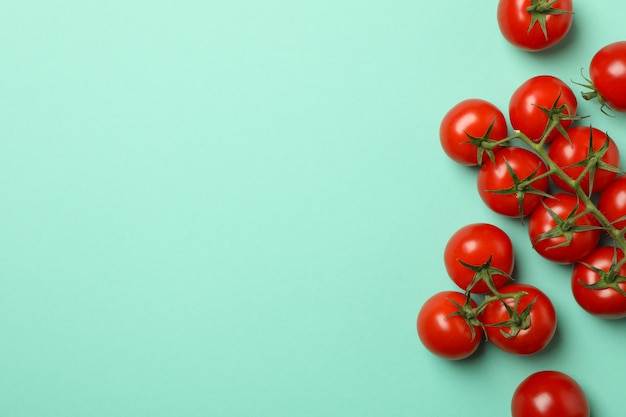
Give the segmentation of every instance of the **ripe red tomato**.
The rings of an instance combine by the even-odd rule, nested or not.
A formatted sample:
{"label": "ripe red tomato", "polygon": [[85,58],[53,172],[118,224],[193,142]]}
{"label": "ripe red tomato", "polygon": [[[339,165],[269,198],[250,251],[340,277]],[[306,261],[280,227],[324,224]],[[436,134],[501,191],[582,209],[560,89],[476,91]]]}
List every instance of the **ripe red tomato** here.
{"label": "ripe red tomato", "polygon": [[505,39],[518,48],[529,51],[539,51],[555,45],[563,39],[569,31],[572,24],[573,12],[572,0],[557,0],[553,2],[549,0],[499,0],[497,14],[498,25]]}
{"label": "ripe red tomato", "polygon": [[[547,346],[555,333],[557,324],[556,313],[552,303],[548,296],[536,287],[526,284],[509,284],[504,286],[499,290],[501,294],[509,294],[519,292],[526,292],[516,304],[515,299],[511,297],[496,300],[488,303],[483,312],[483,321],[487,335],[487,339],[497,347],[509,353],[520,355],[530,355],[538,352]],[[519,317],[512,317],[506,306],[510,308]]]}
{"label": "ripe red tomato", "polygon": [[[557,77],[546,75],[540,75],[529,79],[517,88],[512,95],[509,102],[509,117],[512,126],[515,130],[519,130],[535,142],[539,142],[549,122],[549,116],[544,110],[551,111],[556,114],[564,114],[575,117],[577,109],[577,99],[570,87]],[[555,127],[548,135],[547,144],[560,133]],[[567,129],[571,125],[572,120],[564,119],[559,122],[563,129]]]}
{"label": "ripe red tomato", "polygon": [[[432,296],[424,303],[418,314],[417,321],[417,332],[422,343],[432,353],[445,359],[456,360],[467,358],[476,351],[481,342],[483,334],[482,329],[478,323],[473,323],[462,315],[468,299],[463,293],[452,291],[443,291]],[[469,298],[471,308],[476,308],[476,303]],[[476,318],[480,320],[480,315]]]}
{"label": "ripe red tomato", "polygon": [[601,232],[597,221],[591,212],[577,218],[587,207],[574,195],[563,193],[557,193],[551,198],[545,198],[542,203],[529,217],[528,233],[534,249],[543,257],[556,263],[573,263],[580,260],[589,254],[598,244]]}
{"label": "ripe red tomato", "polygon": [[536,372],[529,376],[521,382],[513,393],[511,405],[512,417],[590,417],[590,407],[583,389],[573,378],[561,372],[550,370]]}
{"label": "ripe red tomato", "polygon": [[613,181],[599,194],[597,207],[603,214],[618,230],[622,230],[626,225],[626,176],[620,176]]}
{"label": "ripe red tomato", "polygon": [[[514,267],[514,252],[512,243],[508,235],[501,229],[496,226],[485,223],[476,223],[464,226],[455,232],[448,241],[444,250],[444,263],[449,276],[461,288],[477,294],[483,294],[491,291],[485,280],[491,279],[494,288],[500,288],[507,282]],[[476,268],[469,268],[468,265]]]}
{"label": "ripe red tomato", "polygon": [[[589,161],[598,161],[593,169],[593,181],[591,185],[589,172],[580,180],[580,187],[588,194],[600,191],[607,187],[613,180],[619,170],[620,158],[620,152],[614,141],[605,133],[595,128],[588,126],[577,126],[567,130],[569,139],[562,135],[558,136],[549,147],[548,156],[573,180],[577,179],[583,172]],[[565,191],[574,193],[574,190],[562,179],[554,174],[550,177],[558,187]]]}
{"label": "ripe red tomato", "polygon": [[593,57],[590,64],[590,75],[592,86],[596,90],[597,94],[586,94],[585,98],[597,97],[600,103],[604,106],[609,106],[611,109],[622,112],[626,112],[626,41],[619,41],[608,45],[600,49]]}
{"label": "ripe red tomato", "polygon": [[[626,265],[617,268],[615,264],[625,257],[621,249],[611,246],[600,246],[573,267],[571,279],[571,286],[574,297],[578,304],[587,312],[598,317],[609,319],[616,319],[626,317],[626,282],[621,281],[626,279]],[[614,286],[614,287],[602,285],[598,288],[592,288],[598,286],[599,282]],[[620,288],[621,294],[616,288]]]}
{"label": "ripe red tomato", "polygon": [[527,149],[516,147],[506,147],[498,151],[494,157],[494,161],[488,160],[481,166],[477,176],[477,186],[479,194],[485,204],[498,214],[511,217],[523,217],[528,215],[540,204],[548,189],[549,181],[548,177],[543,175],[547,172],[546,166],[540,157]]}
{"label": "ripe red tomato", "polygon": [[480,144],[481,140],[486,137],[495,141],[505,138],[508,134],[508,128],[506,120],[502,112],[493,104],[485,100],[473,98],[462,101],[449,110],[440,124],[440,142],[445,153],[452,159],[461,164],[469,166],[478,165],[483,156],[484,151],[475,146]]}

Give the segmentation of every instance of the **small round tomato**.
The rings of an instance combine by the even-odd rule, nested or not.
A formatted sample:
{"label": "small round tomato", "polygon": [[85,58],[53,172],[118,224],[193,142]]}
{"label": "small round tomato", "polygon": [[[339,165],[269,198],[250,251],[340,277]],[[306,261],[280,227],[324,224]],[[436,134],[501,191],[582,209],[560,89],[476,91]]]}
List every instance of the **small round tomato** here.
{"label": "small round tomato", "polygon": [[[551,340],[556,330],[557,321],[554,307],[548,296],[536,287],[526,284],[509,284],[502,287],[499,291],[503,298],[489,302],[483,311],[483,318],[488,340],[499,348],[509,353],[520,355],[528,355],[536,353],[546,347]],[[523,293],[516,299],[512,295],[516,293]],[[509,313],[509,308],[513,313]]]}
{"label": "small round tomato", "polygon": [[453,234],[447,243],[444,252],[444,263],[448,274],[455,283],[461,288],[477,294],[483,294],[490,291],[490,286],[496,289],[503,286],[508,280],[514,268],[514,252],[512,243],[508,235],[501,229],[496,226],[485,223],[474,223],[462,227]]}
{"label": "small round tomato", "polygon": [[477,186],[480,197],[487,206],[495,212],[502,215],[512,217],[523,217],[528,215],[540,204],[548,189],[549,182],[546,165],[538,155],[526,149],[518,147],[506,147],[495,153],[493,160],[486,160],[481,167],[477,176]]}
{"label": "small round tomato", "polygon": [[442,291],[429,298],[423,305],[418,314],[417,321],[417,333],[424,346],[432,353],[445,359],[456,360],[467,358],[476,351],[482,340],[483,332],[477,320],[480,320],[480,315],[474,318],[468,316],[468,311],[476,307],[476,303],[462,293],[453,291]]}
{"label": "small round tomato", "polygon": [[572,0],[500,0],[498,4],[497,19],[499,27],[505,39],[518,48],[529,51],[539,51],[550,47],[561,41],[568,33],[572,24],[573,12]]}
{"label": "small round tomato", "polygon": [[599,50],[593,57],[590,64],[590,76],[592,85],[590,86],[594,91],[582,95],[587,99],[596,97],[603,107],[607,106],[615,111],[626,112],[626,41],[619,41],[607,45]]}
{"label": "small round tomato", "polygon": [[[614,141],[605,133],[595,128],[588,126],[576,126],[567,130],[567,137],[560,135],[553,141],[548,150],[548,156],[574,181],[585,171],[587,165],[592,167],[580,181],[580,186],[585,193],[589,194],[603,190],[613,181],[619,171],[620,157],[620,152]],[[564,180],[555,174],[551,174],[551,178],[558,187],[565,191],[573,193],[574,191]]]}
{"label": "small round tomato", "polygon": [[[512,95],[509,102],[509,117],[513,129],[520,131],[535,142],[539,142],[543,135],[552,117],[566,117],[559,122],[563,129],[567,129],[572,122],[567,116],[575,116],[578,104],[575,94],[568,85],[558,78],[550,75],[540,75],[529,79],[519,86]],[[558,128],[553,128],[548,134],[546,141],[547,144],[559,134]]]}
{"label": "small round tomato", "polygon": [[529,216],[528,233],[534,249],[543,257],[557,263],[573,263],[582,259],[595,249],[599,241],[601,233],[598,222],[590,212],[581,216],[586,207],[574,194],[558,193],[551,198],[544,198],[541,205]]}
{"label": "small round tomato", "polygon": [[624,258],[624,254],[621,249],[611,246],[600,246],[573,267],[571,279],[571,286],[574,297],[578,304],[587,312],[598,317],[609,319],[616,319],[626,317],[626,265],[617,266],[618,262]]}
{"label": "small round tomato", "polygon": [[550,370],[544,370],[530,375],[521,382],[513,393],[511,405],[512,417],[590,417],[590,407],[583,389],[572,377],[561,372]]}
{"label": "small round tomato", "polygon": [[597,207],[603,214],[618,230],[622,230],[626,225],[626,176],[620,176],[613,181],[599,194]]}
{"label": "small round tomato", "polygon": [[475,98],[461,101],[446,113],[440,125],[440,140],[443,150],[451,159],[463,165],[472,166],[478,165],[483,157],[484,150],[480,147],[494,145],[486,140],[498,141],[508,136],[508,128],[506,120],[502,112],[493,104],[484,100]]}

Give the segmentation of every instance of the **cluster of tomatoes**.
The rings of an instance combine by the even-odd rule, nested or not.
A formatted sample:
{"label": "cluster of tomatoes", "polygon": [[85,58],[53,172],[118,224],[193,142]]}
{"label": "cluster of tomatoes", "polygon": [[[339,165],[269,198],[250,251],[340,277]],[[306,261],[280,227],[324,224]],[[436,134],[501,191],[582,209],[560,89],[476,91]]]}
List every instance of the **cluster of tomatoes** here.
{"label": "cluster of tomatoes", "polygon": [[[501,215],[520,218],[527,223],[529,238],[535,251],[548,260],[564,264],[575,264],[572,274],[571,287],[575,300],[589,313],[605,318],[626,318],[626,269],[624,228],[626,224],[626,176],[620,175],[620,152],[614,140],[604,132],[589,125],[575,125],[582,117],[576,115],[577,100],[570,87],[557,77],[542,75],[527,80],[512,94],[509,104],[509,119],[516,133],[509,137],[506,118],[492,103],[478,99],[464,100],[452,108],[443,118],[440,131],[440,139],[445,152],[454,160],[466,165],[480,165],[477,176],[477,186],[480,197],[489,208]],[[613,238],[609,244],[601,243],[603,234]]]}
{"label": "cluster of tomatoes", "polygon": [[[417,317],[417,329],[419,337],[425,347],[438,356],[454,360],[463,359],[473,354],[485,338],[502,350],[514,354],[526,355],[539,352],[551,341],[556,329],[556,314],[551,300],[539,289],[531,285],[509,282],[514,265],[514,250],[510,238],[502,229],[487,223],[475,223],[463,227],[454,233],[447,243],[444,252],[444,263],[449,276],[463,291],[442,291],[429,298],[422,307]],[[482,300],[478,304],[476,299],[481,296]]]}
{"label": "cluster of tomatoes", "polygon": [[[538,254],[553,262],[572,265],[571,288],[574,300],[588,313],[607,319],[626,318],[626,178],[620,169],[620,152],[614,140],[605,132],[585,123],[585,117],[577,114],[577,99],[571,88],[559,78],[549,75],[539,75],[528,80],[518,87],[510,97],[507,119],[502,111],[488,101],[476,98],[461,101],[447,112],[440,125],[441,146],[447,155],[459,164],[478,166],[477,187],[480,197],[489,208],[500,215],[519,218],[527,227],[530,243]],[[556,329],[556,314],[551,301],[540,289],[527,284],[511,282],[514,263],[513,245],[505,232],[492,224],[477,223],[461,227],[447,242],[444,252],[445,270],[460,290],[439,292],[428,299],[420,309],[417,320],[418,336],[428,351],[447,359],[456,360],[470,357],[484,339],[510,354],[533,355],[548,345]],[[499,0],[497,16],[500,29],[505,39],[522,50],[535,51],[551,47],[565,37],[572,23],[572,0]],[[554,371],[543,371],[530,376],[519,385],[513,396],[512,411],[514,417],[537,416],[589,417],[589,406],[580,386],[567,375]],[[602,47],[591,59],[588,78],[580,85],[589,88],[582,96],[585,100],[597,99],[603,112],[626,112],[626,40]],[[542,396],[550,400],[542,406],[538,398]],[[509,122],[515,132],[509,135]]]}

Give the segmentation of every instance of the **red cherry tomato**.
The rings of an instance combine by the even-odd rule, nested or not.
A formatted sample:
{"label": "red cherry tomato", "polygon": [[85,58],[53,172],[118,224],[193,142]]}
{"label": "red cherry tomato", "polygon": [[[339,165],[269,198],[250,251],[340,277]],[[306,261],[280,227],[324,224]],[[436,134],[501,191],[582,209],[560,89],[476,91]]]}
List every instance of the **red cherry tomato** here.
{"label": "red cherry tomato", "polygon": [[[556,330],[557,321],[555,310],[551,301],[542,291],[533,286],[525,284],[509,284],[502,287],[499,291],[503,294],[510,294],[518,292],[523,292],[527,294],[520,297],[517,303],[513,297],[489,302],[483,311],[483,318],[488,340],[499,348],[509,353],[520,355],[528,355],[536,353],[545,348],[551,340]],[[515,313],[520,315],[516,318],[511,316],[505,304]]]}
{"label": "red cherry tomato", "polygon": [[602,106],[607,106],[616,111],[622,112],[626,112],[626,41],[619,41],[608,45],[600,49],[593,57],[590,64],[590,76],[594,92],[583,95],[586,98],[590,98],[597,97]]}
{"label": "red cherry tomato", "polygon": [[[480,99],[467,99],[457,104],[447,112],[440,125],[440,142],[445,153],[452,159],[458,163],[469,166],[478,165],[484,151],[477,148],[481,138],[487,138],[495,141],[503,139],[508,136],[508,128],[506,120],[502,112],[494,105],[487,101]],[[473,137],[476,143],[471,144]]]}
{"label": "red cherry tomato", "polygon": [[447,242],[444,252],[444,263],[449,276],[461,288],[477,294],[483,294],[490,291],[489,285],[481,277],[492,280],[492,284],[496,289],[501,287],[507,282],[514,267],[514,252],[512,243],[508,235],[501,229],[493,225],[485,223],[477,223],[464,226],[455,232]]}
{"label": "red cherry tomato", "polygon": [[[621,249],[611,246],[600,246],[573,267],[571,279],[571,286],[574,297],[578,304],[587,312],[598,317],[609,319],[616,319],[626,317],[626,281],[626,266],[616,267],[617,263],[625,256]],[[590,287],[601,283],[610,284],[609,286],[602,285],[598,288]]]}
{"label": "red cherry tomato", "polygon": [[[507,41],[521,49],[529,51],[539,51],[555,45],[563,39],[569,31],[572,24],[573,10],[572,0],[558,0],[553,3],[548,0],[500,0],[498,4],[497,19],[500,30]],[[545,23],[545,30],[542,28]]]}
{"label": "red cherry tomato", "polygon": [[[548,114],[544,110],[560,113],[570,116],[575,116],[577,109],[577,99],[570,87],[557,77],[546,75],[541,75],[529,79],[517,88],[512,95],[509,102],[509,117],[513,129],[519,130],[535,142],[539,142],[549,122]],[[548,143],[560,134],[555,127],[550,132],[546,141]],[[565,130],[571,125],[572,120],[560,120],[561,125]]]}
{"label": "red cherry tomato", "polygon": [[498,214],[511,217],[523,217],[528,215],[537,207],[548,190],[549,180],[545,175],[548,169],[540,157],[527,149],[516,147],[506,147],[498,151],[494,156],[494,161],[488,160],[483,163],[477,175],[477,186],[480,197],[487,206]]}
{"label": "red cherry tomato", "polygon": [[[583,172],[589,161],[599,160],[593,170],[593,182],[591,185],[589,172],[580,180],[580,187],[588,194],[600,191],[607,187],[616,177],[620,162],[620,152],[614,141],[605,133],[595,128],[588,126],[577,126],[567,130],[569,139],[561,135],[556,138],[548,149],[548,156],[573,180],[577,179]],[[558,187],[567,192],[574,192],[572,188],[561,178],[554,174],[550,177]]]}
{"label": "red cherry tomato", "polygon": [[590,417],[590,407],[584,391],[572,377],[557,371],[547,370],[534,373],[522,381],[513,393],[511,405],[512,417]]}
{"label": "red cherry tomato", "polygon": [[597,207],[603,214],[618,230],[622,230],[626,225],[626,176],[620,176],[612,182],[599,194]]}
{"label": "red cherry tomato", "polygon": [[[443,291],[432,296],[424,303],[418,314],[417,321],[417,332],[422,343],[432,353],[445,359],[456,360],[467,358],[476,351],[481,342],[483,334],[482,328],[477,324],[473,324],[460,314],[466,305],[467,298],[463,293],[452,291]],[[469,308],[476,308],[476,303],[470,299]]]}
{"label": "red cherry tomato", "polygon": [[545,198],[542,203],[529,217],[528,233],[534,249],[543,257],[557,263],[573,263],[582,259],[595,249],[599,241],[601,233],[597,221],[593,215],[589,213],[579,217],[586,207],[576,196],[564,193],[557,193],[551,198]]}

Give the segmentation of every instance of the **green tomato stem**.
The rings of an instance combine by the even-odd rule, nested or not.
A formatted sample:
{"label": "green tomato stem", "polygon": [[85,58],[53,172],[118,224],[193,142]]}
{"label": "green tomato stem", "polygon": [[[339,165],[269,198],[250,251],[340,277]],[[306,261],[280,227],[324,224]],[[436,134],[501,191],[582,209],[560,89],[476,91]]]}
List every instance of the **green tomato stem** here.
{"label": "green tomato stem", "polygon": [[[507,299],[511,298],[515,300],[516,304],[520,298],[528,294],[527,292],[523,291],[516,292],[510,293],[501,293],[494,289],[493,294],[486,296],[480,304],[476,307],[472,309],[472,316],[475,317],[479,315],[487,306],[490,303],[499,300]],[[469,295],[466,296],[469,297]]]}
{"label": "green tomato stem", "polygon": [[544,146],[547,135],[552,129],[548,128],[539,143],[535,143],[529,137],[517,130],[511,138],[520,140],[534,151],[546,164],[550,175],[556,175],[566,183],[574,192],[579,199],[585,206],[585,211],[592,214],[602,227],[609,235],[620,249],[626,253],[626,240],[621,230],[616,228],[604,215],[597,207],[590,197],[587,192],[580,187],[580,182],[584,175],[589,171],[589,167],[586,167],[582,174],[578,178],[574,179],[570,178],[549,156]]}

